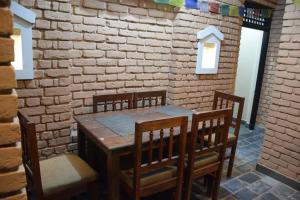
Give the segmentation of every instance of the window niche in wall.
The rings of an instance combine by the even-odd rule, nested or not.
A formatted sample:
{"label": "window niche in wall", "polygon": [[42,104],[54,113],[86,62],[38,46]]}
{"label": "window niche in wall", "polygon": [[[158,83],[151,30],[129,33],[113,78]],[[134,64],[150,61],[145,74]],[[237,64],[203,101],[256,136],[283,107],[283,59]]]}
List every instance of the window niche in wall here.
{"label": "window niche in wall", "polygon": [[199,32],[197,33],[198,45],[197,59],[196,68],[196,74],[217,74],[218,70],[219,58],[220,52],[221,42],[224,38],[224,36],[217,28],[213,26],[210,26]]}
{"label": "window niche in wall", "polygon": [[36,14],[31,11],[27,9],[15,2],[12,2],[11,9],[14,14],[14,32],[11,37],[14,41],[14,49],[15,59],[13,63],[12,61],[12,65],[16,71],[16,79],[21,80],[34,79],[33,67],[33,63],[32,40],[32,26],[35,22]]}

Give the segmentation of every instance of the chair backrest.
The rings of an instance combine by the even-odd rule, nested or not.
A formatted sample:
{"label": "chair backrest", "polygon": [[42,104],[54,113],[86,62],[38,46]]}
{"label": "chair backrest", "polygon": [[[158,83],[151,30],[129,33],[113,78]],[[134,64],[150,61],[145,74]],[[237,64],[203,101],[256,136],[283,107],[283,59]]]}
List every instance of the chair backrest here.
{"label": "chair backrest", "polygon": [[[135,127],[135,153],[134,176],[133,184],[136,198],[137,200],[140,196],[141,189],[140,180],[143,173],[145,173],[168,166],[175,165],[177,164],[177,176],[168,180],[164,180],[164,183],[156,182],[154,185],[159,188],[159,186],[166,184],[176,185],[176,199],[181,198],[183,176],[184,166],[184,159],[186,143],[187,133],[187,129],[188,117],[170,117],[162,119],[152,121],[136,122]],[[179,144],[178,155],[174,150],[175,136],[179,138]],[[153,156],[154,150],[158,150],[158,156]],[[142,146],[146,152],[142,153]],[[149,141],[143,144],[143,140]]]}
{"label": "chair backrest", "polygon": [[231,109],[224,109],[220,110],[207,111],[193,114],[192,123],[191,134],[188,143],[188,150],[189,160],[188,162],[189,166],[193,166],[195,156],[200,156],[204,154],[215,152],[219,152],[219,157],[218,162],[223,163],[226,146],[227,138],[228,134],[229,124],[231,120]]}
{"label": "chair backrest", "polygon": [[36,135],[35,124],[30,122],[27,118],[22,112],[18,112],[18,116],[20,124],[21,132],[22,153],[23,163],[24,166],[27,179],[28,187],[33,190],[33,192],[36,197],[36,199],[42,199],[43,197],[43,193],[41,179],[39,160]]}
{"label": "chair backrest", "polygon": [[237,96],[221,92],[217,91],[215,91],[214,98],[213,106],[213,110],[226,108],[230,108],[232,111],[232,116],[234,113],[234,109],[237,105],[238,106],[238,110],[237,115],[235,121],[233,120],[234,118],[233,116],[232,119],[230,123],[230,127],[234,128],[234,135],[238,138],[243,111],[245,98]]}
{"label": "chair backrest", "polygon": [[100,112],[114,111],[119,110],[129,109],[132,109],[133,105],[133,93],[122,93],[118,94],[113,94],[101,95],[97,95],[93,96],[93,112],[95,113],[99,112],[99,109],[97,108],[101,107],[102,109],[101,108]]}
{"label": "chair backrest", "polygon": [[156,106],[162,105],[160,106],[166,105],[166,91],[164,90],[160,91],[156,91],[138,92],[134,93],[134,98],[133,105],[134,103],[134,108],[140,108]]}

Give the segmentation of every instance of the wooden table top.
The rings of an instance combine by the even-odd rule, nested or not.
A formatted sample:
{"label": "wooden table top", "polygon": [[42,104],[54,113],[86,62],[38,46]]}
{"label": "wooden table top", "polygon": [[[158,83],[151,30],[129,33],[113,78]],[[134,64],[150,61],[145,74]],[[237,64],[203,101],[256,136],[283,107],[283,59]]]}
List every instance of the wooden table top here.
{"label": "wooden table top", "polygon": [[[101,148],[106,151],[117,152],[123,152],[132,148],[134,143],[134,128],[131,132],[133,133],[121,134],[114,131],[114,127],[110,127],[106,124],[101,123],[102,119],[108,118],[114,116],[120,115],[129,117],[135,121],[154,120],[167,117],[174,117],[174,115],[181,116],[189,116],[189,120],[188,131],[190,130],[191,124],[191,119],[192,111],[184,108],[173,106],[164,106],[160,107],[144,108],[119,111],[108,112],[104,112],[92,114],[88,114],[74,117],[78,124],[78,128],[86,134],[95,144]],[[160,108],[161,110],[166,108],[170,110],[178,110],[184,114],[177,115],[176,112],[161,112]],[[131,130],[131,129],[127,127],[126,131]],[[124,123],[121,125],[126,126]]]}

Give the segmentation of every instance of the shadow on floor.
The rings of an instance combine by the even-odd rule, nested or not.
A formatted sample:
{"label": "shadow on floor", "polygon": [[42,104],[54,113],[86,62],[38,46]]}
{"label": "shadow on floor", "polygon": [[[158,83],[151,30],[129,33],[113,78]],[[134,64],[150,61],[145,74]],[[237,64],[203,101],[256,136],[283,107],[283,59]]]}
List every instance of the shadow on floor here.
{"label": "shadow on floor", "polygon": [[[261,148],[262,148],[264,133],[261,129],[251,131],[244,126],[241,126],[236,157],[235,159],[233,173],[232,177],[228,179],[226,176],[228,162],[225,162],[222,180],[219,195],[219,199],[224,200],[254,200],[252,199],[261,200],[300,200],[300,192],[295,190],[288,186],[270,177],[255,171],[255,167],[260,155]],[[195,181],[193,185],[193,193],[192,200],[200,200],[211,199],[205,196],[204,196],[199,182]]]}

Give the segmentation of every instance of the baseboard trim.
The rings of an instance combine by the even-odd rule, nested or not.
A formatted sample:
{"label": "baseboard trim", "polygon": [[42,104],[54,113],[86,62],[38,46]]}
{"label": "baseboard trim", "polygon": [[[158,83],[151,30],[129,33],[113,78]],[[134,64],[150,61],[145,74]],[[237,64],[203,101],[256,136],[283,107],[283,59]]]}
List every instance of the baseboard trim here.
{"label": "baseboard trim", "polygon": [[265,166],[258,163],[256,166],[256,170],[259,172],[269,176],[283,183],[284,183],[289,186],[299,191],[300,191],[300,182],[297,182],[299,181],[287,177]]}

